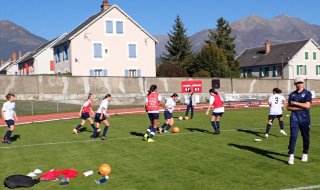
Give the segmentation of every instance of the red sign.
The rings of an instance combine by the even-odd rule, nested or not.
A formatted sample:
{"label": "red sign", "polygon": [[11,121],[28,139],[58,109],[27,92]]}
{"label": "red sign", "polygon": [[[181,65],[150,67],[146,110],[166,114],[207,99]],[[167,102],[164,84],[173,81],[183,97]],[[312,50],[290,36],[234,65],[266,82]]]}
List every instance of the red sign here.
{"label": "red sign", "polygon": [[195,93],[202,93],[202,81],[200,80],[191,80],[189,81],[182,81],[181,84],[181,91],[182,93],[186,93],[190,90]]}

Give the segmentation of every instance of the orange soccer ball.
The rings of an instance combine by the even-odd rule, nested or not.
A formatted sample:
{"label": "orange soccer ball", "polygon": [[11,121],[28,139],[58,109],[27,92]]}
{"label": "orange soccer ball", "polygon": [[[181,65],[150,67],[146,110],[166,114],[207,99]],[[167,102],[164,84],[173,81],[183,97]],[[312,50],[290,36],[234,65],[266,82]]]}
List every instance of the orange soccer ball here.
{"label": "orange soccer ball", "polygon": [[178,127],[173,127],[173,130],[172,128],[173,133],[179,133],[180,131]]}
{"label": "orange soccer ball", "polygon": [[109,175],[111,173],[111,169],[110,165],[106,164],[101,164],[99,168],[99,173],[103,175]]}

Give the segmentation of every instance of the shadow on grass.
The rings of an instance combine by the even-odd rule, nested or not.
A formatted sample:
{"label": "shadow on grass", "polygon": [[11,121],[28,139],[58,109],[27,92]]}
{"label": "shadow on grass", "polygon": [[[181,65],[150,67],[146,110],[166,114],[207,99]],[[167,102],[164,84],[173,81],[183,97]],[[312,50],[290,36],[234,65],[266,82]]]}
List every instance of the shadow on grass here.
{"label": "shadow on grass", "polygon": [[143,133],[135,132],[130,132],[130,134],[134,136],[143,137],[145,135]]}
{"label": "shadow on grass", "polygon": [[191,132],[195,132],[196,130],[196,132],[207,133],[212,133],[209,131],[204,129],[196,128],[185,128]]}
{"label": "shadow on grass", "polygon": [[80,129],[79,132],[91,132],[93,131],[88,131],[88,128],[86,127],[84,127]]}
{"label": "shadow on grass", "polygon": [[238,129],[237,131],[246,133],[254,135],[260,137],[264,138],[265,136],[264,135],[265,133],[254,131],[246,129]]}
{"label": "shadow on grass", "polygon": [[266,150],[261,149],[254,147],[242,145],[239,145],[230,143],[227,145],[235,147],[239,149],[250,151],[252,152],[268,158],[271,159],[273,159],[287,164],[286,160],[282,160],[275,157],[272,155],[282,156],[287,157],[289,155],[279,153]]}
{"label": "shadow on grass", "polygon": [[21,139],[21,136],[19,135],[15,135],[11,137],[10,136],[10,140],[13,142],[19,140],[17,139]]}

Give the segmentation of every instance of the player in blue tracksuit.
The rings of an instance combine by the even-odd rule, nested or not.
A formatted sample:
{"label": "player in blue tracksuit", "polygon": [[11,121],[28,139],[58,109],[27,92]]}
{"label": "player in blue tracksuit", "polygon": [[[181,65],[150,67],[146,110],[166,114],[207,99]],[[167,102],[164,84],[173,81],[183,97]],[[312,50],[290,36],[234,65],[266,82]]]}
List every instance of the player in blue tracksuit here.
{"label": "player in blue tracksuit", "polygon": [[310,115],[309,110],[311,106],[312,100],[312,93],[304,88],[304,79],[299,77],[294,80],[295,87],[296,85],[296,90],[289,95],[288,106],[288,110],[291,111],[290,124],[290,137],[288,149],[289,149],[289,157],[288,164],[294,164],[294,151],[299,131],[300,130],[303,140],[303,148],[302,161],[307,163],[308,159],[308,155],[310,140],[309,131],[310,133]]}

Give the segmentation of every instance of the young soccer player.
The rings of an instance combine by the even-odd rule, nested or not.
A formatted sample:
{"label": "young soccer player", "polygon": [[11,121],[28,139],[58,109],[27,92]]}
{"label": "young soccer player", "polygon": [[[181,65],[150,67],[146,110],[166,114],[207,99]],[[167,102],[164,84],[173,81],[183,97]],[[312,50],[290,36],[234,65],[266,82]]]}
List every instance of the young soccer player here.
{"label": "young soccer player", "polygon": [[152,138],[154,136],[158,126],[159,114],[159,109],[160,109],[159,105],[160,105],[165,108],[167,108],[165,104],[163,102],[160,94],[157,93],[157,86],[155,85],[151,85],[147,96],[146,99],[146,101],[145,108],[148,114],[149,119],[151,123],[145,135],[144,136],[144,140],[148,142],[155,142]]}
{"label": "young soccer player", "polygon": [[164,116],[166,121],[159,130],[159,133],[165,132],[163,133],[169,133],[169,130],[174,123],[173,115],[172,115],[175,105],[176,107],[176,103],[178,96],[178,94],[174,93],[173,94],[167,101],[166,104],[167,108],[164,112]]}
{"label": "young soccer player", "polygon": [[212,114],[211,120],[211,124],[214,130],[213,134],[220,134],[220,118],[223,116],[224,112],[224,102],[222,98],[219,93],[214,90],[215,89],[209,89],[210,97],[211,95],[206,115],[208,115],[210,110],[212,107],[214,108]]}
{"label": "young soccer player", "polygon": [[108,107],[108,105],[112,98],[110,94],[107,94],[104,98],[99,107],[95,115],[96,128],[95,129],[93,132],[92,139],[93,141],[97,136],[97,131],[100,126],[100,125],[102,121],[105,125],[103,132],[103,135],[101,136],[101,140],[106,140],[106,135],[108,130],[110,126],[109,121],[106,119],[110,117],[109,116],[107,113]]}
{"label": "young soccer player", "polygon": [[265,137],[267,138],[269,137],[269,133],[273,123],[274,119],[277,118],[279,122],[280,129],[280,133],[284,135],[287,135],[285,131],[284,130],[284,126],[282,114],[283,112],[282,108],[286,107],[286,99],[281,95],[280,94],[282,91],[278,88],[274,88],[273,91],[273,95],[269,97],[268,103],[270,107],[269,115],[268,118],[268,122],[266,128],[266,132]]}
{"label": "young soccer player", "polygon": [[89,93],[87,101],[85,101],[80,110],[79,115],[81,118],[81,122],[73,131],[74,134],[78,134],[80,130],[85,124],[86,120],[90,120],[89,121],[93,130],[95,129],[94,122],[90,116],[90,112],[93,116],[94,114],[94,113],[92,109],[92,106],[93,94]]}
{"label": "young soccer player", "polygon": [[2,143],[12,144],[11,143],[10,137],[15,128],[15,121],[18,121],[18,118],[16,114],[15,104],[14,99],[15,101],[15,95],[12,93],[8,93],[6,96],[7,102],[4,103],[2,109],[2,117],[5,121],[8,127],[8,130],[5,135],[2,139]]}

